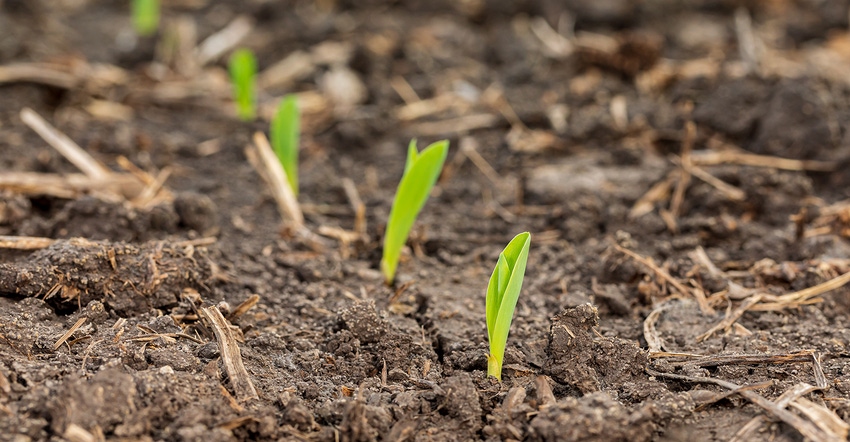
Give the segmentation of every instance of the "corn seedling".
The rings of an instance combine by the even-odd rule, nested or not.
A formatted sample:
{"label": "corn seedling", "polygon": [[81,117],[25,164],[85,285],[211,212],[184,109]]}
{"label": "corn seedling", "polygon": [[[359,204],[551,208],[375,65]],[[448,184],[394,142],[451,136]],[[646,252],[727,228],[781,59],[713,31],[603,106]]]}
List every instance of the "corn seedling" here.
{"label": "corn seedling", "polygon": [[145,36],[149,36],[155,33],[158,27],[160,16],[160,4],[159,0],[132,0],[131,12],[134,29],[138,35]]}
{"label": "corn seedling", "polygon": [[388,285],[393,284],[401,250],[418,215],[426,202],[430,192],[437,180],[440,174],[447,155],[449,144],[447,140],[436,142],[430,145],[421,152],[417,152],[416,139],[410,141],[404,173],[399,184],[392,206],[384,237],[381,270]]}
{"label": "corn seedling", "polygon": [[498,261],[489,280],[486,297],[486,318],[490,353],[488,357],[488,376],[493,376],[501,381],[501,374],[506,344],[515,308],[521,289],[527,262],[531,238],[527,231],[514,237],[499,256]]}
{"label": "corn seedling", "polygon": [[271,144],[276,155],[282,165],[294,195],[297,196],[299,191],[298,172],[299,141],[300,135],[300,117],[297,99],[294,95],[287,95],[281,102],[273,119],[270,126],[270,134]]}
{"label": "corn seedling", "polygon": [[229,61],[229,71],[233,85],[234,98],[237,109],[237,113],[242,120],[246,121],[250,121],[254,119],[256,114],[255,80],[257,68],[256,59],[252,51],[245,49],[239,49],[232,54]]}

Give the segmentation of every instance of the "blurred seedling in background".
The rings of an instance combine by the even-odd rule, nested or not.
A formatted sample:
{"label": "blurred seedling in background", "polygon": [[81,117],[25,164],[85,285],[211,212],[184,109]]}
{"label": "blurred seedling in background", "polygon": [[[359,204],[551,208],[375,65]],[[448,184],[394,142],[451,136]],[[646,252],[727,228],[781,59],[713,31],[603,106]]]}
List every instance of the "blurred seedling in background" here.
{"label": "blurred seedling in background", "polygon": [[383,247],[383,256],[381,262],[381,270],[388,286],[393,283],[401,251],[408,237],[410,231],[418,215],[426,202],[431,190],[439,177],[448,152],[449,142],[445,140],[439,141],[430,145],[421,152],[417,151],[415,139],[410,142],[404,173],[399,184],[392,206],[385,232]]}
{"label": "blurred seedling in background", "polygon": [[527,231],[515,236],[500,254],[496,265],[489,281],[486,297],[486,318],[490,353],[488,357],[488,376],[492,376],[501,381],[501,374],[507,340],[514,312],[522,286],[529,252],[531,236]]}
{"label": "blurred seedling in background", "polygon": [[234,51],[229,60],[229,72],[233,86],[234,100],[236,104],[237,114],[242,121],[252,121],[256,115],[256,96],[255,87],[257,67],[256,59],[252,51],[245,49],[239,49]]}
{"label": "blurred seedling in background", "polygon": [[299,192],[298,167],[300,131],[300,114],[297,99],[294,95],[287,95],[282,100],[271,122],[270,129],[270,140],[272,147],[286,174],[288,182],[294,195],[297,196]]}
{"label": "blurred seedling in background", "polygon": [[156,32],[159,24],[160,16],[160,4],[159,0],[132,0],[131,10],[133,26],[137,34],[141,36],[151,36]]}

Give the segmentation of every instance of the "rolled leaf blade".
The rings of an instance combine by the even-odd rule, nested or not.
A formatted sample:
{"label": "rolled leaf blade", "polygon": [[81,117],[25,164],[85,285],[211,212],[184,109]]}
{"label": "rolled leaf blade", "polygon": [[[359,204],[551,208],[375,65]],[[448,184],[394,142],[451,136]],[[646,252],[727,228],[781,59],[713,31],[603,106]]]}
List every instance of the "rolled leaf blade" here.
{"label": "rolled leaf blade", "polygon": [[488,334],[488,341],[492,339],[495,322],[498,315],[498,311],[501,301],[501,297],[503,293],[503,289],[509,277],[509,269],[503,255],[501,252],[499,258],[490,278],[488,286],[485,305]]}
{"label": "rolled leaf blade", "polygon": [[408,153],[406,161],[403,175],[406,175],[409,170],[413,164],[417,159],[419,155],[417,148],[417,141],[415,138],[410,141],[408,148]]}
{"label": "rolled leaf blade", "polygon": [[402,177],[392,206],[384,237],[383,257],[381,263],[381,269],[387,285],[393,282],[401,250],[405,243],[412,227],[440,174],[448,152],[448,140],[443,140],[430,145],[420,153],[413,154],[410,147],[415,151],[415,145],[409,146],[409,160],[413,155],[413,160],[406,167],[406,171]]}
{"label": "rolled leaf blade", "polygon": [[300,132],[300,114],[297,99],[294,95],[287,95],[281,102],[270,126],[270,138],[271,144],[286,173],[288,182],[293,192],[297,197],[299,190],[298,167]]}
{"label": "rolled leaf blade", "polygon": [[490,354],[488,358],[488,374],[501,380],[501,372],[507,340],[513,315],[523,283],[530,245],[530,235],[527,231],[515,236],[500,256],[499,272],[503,271],[501,264],[503,257],[509,268],[509,277],[504,291],[500,296],[500,300],[491,333],[490,324],[492,311],[489,305],[487,309],[488,318],[488,334],[490,346]]}
{"label": "rolled leaf blade", "polygon": [[242,120],[249,121],[255,119],[255,88],[254,84],[257,68],[257,63],[253,52],[247,49],[239,49],[232,54],[229,61],[229,71],[233,85],[234,98],[237,108],[237,113]]}
{"label": "rolled leaf blade", "polygon": [[492,340],[493,334],[493,329],[495,325],[504,292],[510,277],[510,269],[506,260],[504,253],[500,253],[499,258],[491,276],[488,288],[486,302],[486,314],[488,329],[488,340]]}
{"label": "rolled leaf blade", "polygon": [[132,0],[131,12],[134,29],[139,36],[149,36],[154,34],[158,28],[160,17],[160,7],[159,0]]}
{"label": "rolled leaf blade", "polygon": [[497,289],[499,294],[499,305],[501,305],[501,297],[504,293],[507,287],[511,274],[512,270],[504,253],[500,253],[499,259],[497,263],[499,270],[497,281]]}

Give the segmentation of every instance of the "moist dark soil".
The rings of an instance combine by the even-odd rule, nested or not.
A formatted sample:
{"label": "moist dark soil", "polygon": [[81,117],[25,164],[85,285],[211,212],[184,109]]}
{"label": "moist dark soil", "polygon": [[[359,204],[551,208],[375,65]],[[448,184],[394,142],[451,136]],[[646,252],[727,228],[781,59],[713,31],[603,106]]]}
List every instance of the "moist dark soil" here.
{"label": "moist dark soil", "polygon": [[[28,171],[62,178],[81,172],[23,123],[20,111],[30,107],[114,172],[167,177],[159,197],[143,204],[87,190],[69,193],[0,186],[0,236],[51,238],[37,247],[0,249],[0,441],[205,440],[399,441],[510,440],[553,441],[802,440],[801,429],[753,402],[751,393],[773,401],[800,383],[817,387],[802,398],[777,407],[816,425],[835,419],[817,440],[841,440],[850,421],[850,292],[839,283],[794,301],[782,296],[820,285],[850,271],[850,74],[849,1],[593,0],[460,1],[165,1],[160,31],[153,37],[135,37],[124,0],[0,1],[0,65],[57,70],[74,81],[49,81],[35,74],[0,79],[0,173],[8,177]],[[303,113],[299,198],[311,236],[293,233],[244,150],[285,93],[298,93]],[[422,145],[448,137],[451,146],[446,168],[409,238],[394,287],[385,286],[379,270],[382,234],[411,137]],[[502,382],[486,377],[488,347],[484,313],[486,283],[501,249],[522,230],[533,234],[527,273],[508,342]],[[226,79],[227,52],[201,62],[197,45],[240,16],[248,17],[249,33],[234,46],[254,49],[261,68],[258,121],[237,120]],[[224,313],[256,395],[243,396],[224,360],[224,344],[202,312],[212,306]],[[366,209],[363,232],[345,189],[351,179]],[[742,393],[710,379],[752,388]],[[269,69],[287,58],[283,72]]]}

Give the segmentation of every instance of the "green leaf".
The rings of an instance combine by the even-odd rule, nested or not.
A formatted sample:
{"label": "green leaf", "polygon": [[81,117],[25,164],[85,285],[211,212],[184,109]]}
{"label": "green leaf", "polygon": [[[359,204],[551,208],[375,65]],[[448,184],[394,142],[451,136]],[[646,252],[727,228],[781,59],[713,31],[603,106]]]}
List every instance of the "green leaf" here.
{"label": "green leaf", "polygon": [[299,191],[298,170],[298,165],[300,130],[300,115],[296,96],[287,94],[281,102],[270,126],[270,141],[274,151],[282,165],[293,193],[296,197]]}
{"label": "green leaf", "polygon": [[416,150],[415,139],[409,146],[405,169],[393,202],[384,237],[383,256],[381,263],[381,269],[387,284],[392,284],[396,271],[401,250],[418,215],[426,202],[429,195],[440,174],[447,155],[449,143],[445,140],[434,143],[430,145],[420,153]]}
{"label": "green leaf", "polygon": [[417,141],[415,138],[410,141],[408,149],[408,154],[403,175],[406,175],[412,165],[416,160],[418,158],[419,154],[417,150]]}
{"label": "green leaf", "polygon": [[234,97],[237,108],[237,112],[240,118],[245,121],[250,121],[255,118],[256,112],[255,80],[257,68],[257,63],[253,52],[247,49],[239,49],[232,54],[229,61],[229,71],[233,85]]}
{"label": "green leaf", "polygon": [[133,0],[131,8],[132,21],[136,33],[141,36],[149,36],[155,33],[158,27],[160,16],[160,7],[159,0]]}
{"label": "green leaf", "polygon": [[500,253],[497,264],[491,276],[487,291],[486,304],[486,314],[488,330],[488,337],[493,336],[493,331],[498,313],[498,309],[501,304],[502,298],[510,276],[510,269],[506,259],[504,253]]}
{"label": "green leaf", "polygon": [[489,282],[486,297],[486,315],[490,348],[490,354],[488,358],[488,375],[493,376],[500,380],[506,344],[514,312],[522,286],[529,252],[531,237],[529,232],[523,232],[512,239],[500,255]]}

